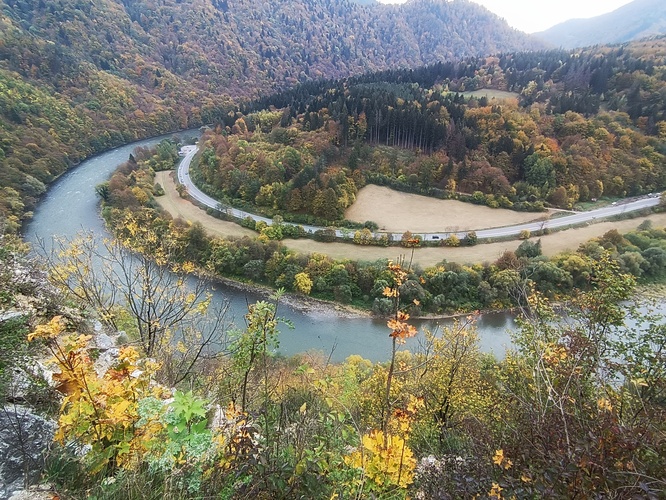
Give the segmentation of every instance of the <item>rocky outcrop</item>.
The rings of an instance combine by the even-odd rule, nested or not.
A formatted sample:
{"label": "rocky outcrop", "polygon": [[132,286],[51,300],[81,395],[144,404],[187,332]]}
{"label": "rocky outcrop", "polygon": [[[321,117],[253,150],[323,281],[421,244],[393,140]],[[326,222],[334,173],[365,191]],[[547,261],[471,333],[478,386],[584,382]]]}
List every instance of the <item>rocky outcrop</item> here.
{"label": "rocky outcrop", "polygon": [[0,499],[7,499],[15,492],[23,489],[26,485],[35,483],[40,480],[46,457],[53,441],[56,425],[54,421],[46,419],[36,414],[28,408],[16,405],[11,405],[0,408]]}

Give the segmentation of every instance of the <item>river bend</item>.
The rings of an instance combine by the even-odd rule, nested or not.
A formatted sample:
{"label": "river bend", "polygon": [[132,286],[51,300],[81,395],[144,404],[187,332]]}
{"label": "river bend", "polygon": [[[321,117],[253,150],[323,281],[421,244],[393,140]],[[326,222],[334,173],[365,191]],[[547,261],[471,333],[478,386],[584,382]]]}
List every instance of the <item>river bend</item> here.
{"label": "river bend", "polygon": [[[109,178],[117,166],[127,160],[131,152],[137,147],[150,147],[173,134],[132,143],[90,158],[68,172],[52,184],[34,212],[34,216],[23,232],[25,239],[33,244],[42,239],[47,245],[54,236],[72,238],[81,231],[91,231],[98,236],[109,236],[99,212],[99,200],[95,192],[95,186]],[[289,355],[312,350],[319,351],[334,361],[341,361],[351,354],[358,354],[373,361],[387,360],[390,354],[391,344],[385,320],[364,317],[354,318],[339,317],[332,311],[305,312],[282,304],[279,313],[293,323],[294,329],[281,327],[280,352]],[[493,313],[480,316],[477,324],[480,336],[482,350],[502,356],[509,341],[507,330],[514,327],[512,316],[502,313]],[[214,301],[229,301],[229,319],[242,326],[247,303],[262,298],[257,294],[219,285],[215,292]],[[439,321],[414,321],[420,332],[423,328],[436,329]],[[421,333],[408,341],[406,348],[417,349]],[[192,137],[198,135],[195,130],[176,135],[182,137]]]}

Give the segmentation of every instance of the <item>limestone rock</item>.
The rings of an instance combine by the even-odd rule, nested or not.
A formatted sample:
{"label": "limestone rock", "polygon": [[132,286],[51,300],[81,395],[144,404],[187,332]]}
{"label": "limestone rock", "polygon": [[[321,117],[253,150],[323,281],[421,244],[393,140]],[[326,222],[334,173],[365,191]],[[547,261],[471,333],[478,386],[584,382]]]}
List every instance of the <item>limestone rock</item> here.
{"label": "limestone rock", "polygon": [[56,426],[55,422],[44,418],[34,413],[27,407],[15,405],[11,405],[0,408],[0,499],[7,499],[13,492],[21,490],[28,484],[34,484],[40,479],[46,456],[52,444]]}

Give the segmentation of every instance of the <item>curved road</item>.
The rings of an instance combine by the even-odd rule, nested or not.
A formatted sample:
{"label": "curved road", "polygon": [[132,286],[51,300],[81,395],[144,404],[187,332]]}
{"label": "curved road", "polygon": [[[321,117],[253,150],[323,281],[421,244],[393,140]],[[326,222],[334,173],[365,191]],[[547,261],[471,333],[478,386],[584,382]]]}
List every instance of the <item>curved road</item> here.
{"label": "curved road", "polygon": [[[619,202],[607,207],[552,219],[498,228],[476,230],[477,237],[482,239],[515,236],[519,235],[521,231],[526,230],[533,232],[545,229],[554,229],[568,226],[579,225],[592,221],[656,206],[660,201],[659,196],[648,196],[635,201]],[[189,195],[197,201],[208,207],[221,210],[234,217],[241,219],[249,217],[257,221],[262,221],[272,225],[272,219],[250,213],[230,207],[221,208],[220,203],[197,188],[191,180],[189,172],[191,162],[199,148],[195,146],[185,147],[186,154],[178,167],[178,179],[187,189]],[[421,238],[429,241],[445,239],[454,234],[461,239],[466,236],[468,232],[458,232],[452,233],[440,232],[438,233],[420,233]],[[301,225],[307,232],[311,233],[324,228],[316,226]],[[391,238],[398,241],[403,235],[392,233]],[[341,238],[344,231],[337,229],[335,234]],[[373,233],[378,235],[383,233]]]}

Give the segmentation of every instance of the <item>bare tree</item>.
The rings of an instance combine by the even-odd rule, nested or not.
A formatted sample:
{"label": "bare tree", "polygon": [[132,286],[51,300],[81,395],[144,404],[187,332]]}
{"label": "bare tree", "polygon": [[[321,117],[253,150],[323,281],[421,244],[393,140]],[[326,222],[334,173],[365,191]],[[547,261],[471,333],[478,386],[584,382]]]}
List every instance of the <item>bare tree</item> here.
{"label": "bare tree", "polygon": [[172,264],[170,243],[166,241],[159,242],[151,253],[133,253],[116,240],[101,240],[90,234],[82,234],[71,240],[56,240],[50,251],[42,251],[48,261],[50,278],[54,284],[96,314],[103,323],[115,329],[119,327],[122,319],[129,316],[133,330],[129,332],[146,356],[154,358],[163,364],[161,372],[167,382],[177,384],[194,374],[201,363],[220,355],[227,347],[225,316],[229,303],[212,304],[212,287],[205,279],[192,277],[194,266],[190,264]]}

